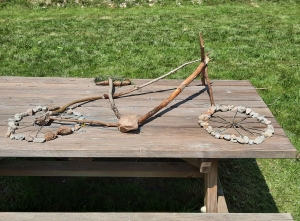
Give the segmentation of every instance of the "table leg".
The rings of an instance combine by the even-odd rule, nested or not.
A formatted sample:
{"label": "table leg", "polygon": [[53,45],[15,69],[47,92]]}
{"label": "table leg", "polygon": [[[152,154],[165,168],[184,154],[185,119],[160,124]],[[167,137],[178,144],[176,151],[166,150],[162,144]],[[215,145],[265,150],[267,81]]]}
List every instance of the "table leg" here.
{"label": "table leg", "polygon": [[218,159],[212,159],[211,163],[211,167],[210,172],[206,173],[205,174],[205,201],[204,203],[206,207],[206,212],[209,213],[217,213],[218,211],[218,205],[217,201],[218,195]]}

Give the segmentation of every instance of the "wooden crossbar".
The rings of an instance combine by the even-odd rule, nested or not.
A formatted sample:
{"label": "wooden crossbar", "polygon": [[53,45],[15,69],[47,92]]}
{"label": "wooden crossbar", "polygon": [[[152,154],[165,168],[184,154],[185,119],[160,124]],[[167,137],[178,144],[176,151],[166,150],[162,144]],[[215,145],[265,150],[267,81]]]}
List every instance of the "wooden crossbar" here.
{"label": "wooden crossbar", "polygon": [[200,173],[198,168],[184,162],[119,162],[83,161],[22,161],[4,161],[0,161],[0,176],[78,176],[101,177],[170,177],[193,178],[203,178],[203,174]]}

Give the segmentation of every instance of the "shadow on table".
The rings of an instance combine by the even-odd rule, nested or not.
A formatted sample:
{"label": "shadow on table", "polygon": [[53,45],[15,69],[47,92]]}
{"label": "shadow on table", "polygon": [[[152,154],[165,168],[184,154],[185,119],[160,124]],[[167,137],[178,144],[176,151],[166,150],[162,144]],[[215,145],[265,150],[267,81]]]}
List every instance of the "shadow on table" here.
{"label": "shadow on table", "polygon": [[233,213],[237,212],[242,213],[275,213],[279,212],[279,211],[273,198],[269,191],[269,189],[255,159],[221,159],[219,165],[219,176],[226,200],[229,212]]}

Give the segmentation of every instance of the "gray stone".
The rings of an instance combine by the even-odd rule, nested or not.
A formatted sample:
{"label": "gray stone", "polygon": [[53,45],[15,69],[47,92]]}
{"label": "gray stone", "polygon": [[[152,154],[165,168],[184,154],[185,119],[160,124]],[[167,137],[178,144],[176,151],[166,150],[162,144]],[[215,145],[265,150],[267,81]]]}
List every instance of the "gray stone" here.
{"label": "gray stone", "polygon": [[249,143],[249,138],[246,136],[243,137],[243,138],[245,142],[245,144]]}
{"label": "gray stone", "polygon": [[210,133],[212,132],[212,127],[210,126],[209,125],[206,129],[207,132]]}
{"label": "gray stone", "polygon": [[9,127],[13,129],[17,129],[17,126],[15,122],[13,121],[9,121],[8,124]]}
{"label": "gray stone", "polygon": [[274,134],[270,131],[268,130],[262,134],[266,137],[272,137],[272,134]]}
{"label": "gray stone", "polygon": [[14,115],[15,122],[16,121],[20,121],[22,118],[21,114],[18,113]]}
{"label": "gray stone", "polygon": [[224,105],[221,107],[221,111],[224,112],[228,111],[229,109],[229,107]]}
{"label": "gray stone", "polygon": [[260,136],[258,137],[254,140],[255,145],[256,144],[259,144],[263,142],[265,139],[265,137],[264,136]]}
{"label": "gray stone", "polygon": [[216,133],[215,136],[215,138],[219,139],[221,135],[218,133]]}
{"label": "gray stone", "polygon": [[85,120],[85,117],[82,117],[82,116],[77,119],[79,120]]}
{"label": "gray stone", "polygon": [[244,144],[245,142],[243,138],[241,137],[237,137],[236,139],[238,143]]}
{"label": "gray stone", "polygon": [[252,111],[251,108],[246,108],[246,113],[248,116],[251,112]]}
{"label": "gray stone", "polygon": [[26,112],[22,112],[24,113],[20,113],[20,114],[22,118],[28,116],[28,113]]}
{"label": "gray stone", "polygon": [[268,125],[267,127],[267,131],[268,130],[273,133],[274,133],[274,129],[273,125]]}
{"label": "gray stone", "polygon": [[252,145],[254,144],[254,140],[249,140],[249,144]]}
{"label": "gray stone", "polygon": [[252,116],[252,118],[256,118],[260,115],[258,113],[254,113]]}
{"label": "gray stone", "polygon": [[25,137],[25,140],[28,142],[33,142],[34,138],[31,136],[29,135]]}
{"label": "gray stone", "polygon": [[232,140],[231,139],[231,136],[229,135],[224,135],[223,138],[224,139],[228,141]]}
{"label": "gray stone", "polygon": [[245,113],[246,109],[246,107],[242,106],[238,106],[238,112],[241,113]]}
{"label": "gray stone", "polygon": [[72,115],[73,114],[73,110],[71,109],[70,109],[66,112],[68,115]]}
{"label": "gray stone", "polygon": [[44,138],[34,138],[33,141],[35,143],[43,143],[47,140]]}
{"label": "gray stone", "polygon": [[271,121],[266,119],[265,117],[264,123],[267,125],[271,124]]}
{"label": "gray stone", "polygon": [[14,118],[10,118],[6,121],[10,122],[11,121],[15,122],[16,120]]}
{"label": "gray stone", "polygon": [[265,121],[265,116],[259,116],[257,117],[258,121],[263,122]]}
{"label": "gray stone", "polygon": [[32,109],[34,113],[38,112],[42,110],[42,106],[38,106]]}
{"label": "gray stone", "polygon": [[235,140],[236,139],[236,135],[234,134],[232,134],[230,135],[232,140]]}
{"label": "gray stone", "polygon": [[13,134],[11,134],[10,137],[11,140],[15,140],[15,135]]}
{"label": "gray stone", "polygon": [[220,111],[221,110],[221,106],[218,104],[214,107],[216,107],[216,111]]}
{"label": "gray stone", "polygon": [[15,140],[24,140],[25,138],[25,136],[20,134],[14,136],[15,138]]}
{"label": "gray stone", "polygon": [[42,109],[42,111],[46,112],[47,110],[48,112],[48,107],[47,106],[43,106]]}

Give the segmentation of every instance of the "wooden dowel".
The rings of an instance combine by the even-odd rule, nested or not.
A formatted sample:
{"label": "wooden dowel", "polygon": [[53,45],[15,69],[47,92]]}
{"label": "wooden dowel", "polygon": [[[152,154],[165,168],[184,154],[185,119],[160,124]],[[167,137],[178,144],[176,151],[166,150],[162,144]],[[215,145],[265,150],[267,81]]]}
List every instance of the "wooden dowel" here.
{"label": "wooden dowel", "polygon": [[198,77],[201,72],[206,66],[210,58],[206,57],[205,61],[200,63],[200,64],[197,68],[188,78],[184,80],[178,88],[164,101],[159,105],[152,110],[150,111],[139,119],[139,125],[143,124],[146,120],[152,116],[160,110],[165,107],[184,90],[185,87],[191,83],[194,79]]}

